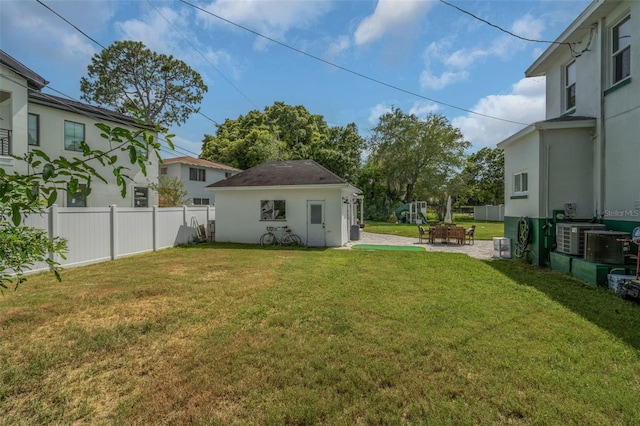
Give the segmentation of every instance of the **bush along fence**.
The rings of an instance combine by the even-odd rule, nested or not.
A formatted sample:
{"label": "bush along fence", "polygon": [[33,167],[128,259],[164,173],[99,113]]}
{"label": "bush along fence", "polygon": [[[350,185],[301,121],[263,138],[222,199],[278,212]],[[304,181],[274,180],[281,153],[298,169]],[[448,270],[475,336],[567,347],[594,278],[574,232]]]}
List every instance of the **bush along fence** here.
{"label": "bush along fence", "polygon": [[491,221],[504,222],[504,204],[498,205],[474,206],[474,221]]}
{"label": "bush along fence", "polygon": [[[172,247],[192,242],[198,239],[197,225],[202,225],[210,238],[209,224],[215,220],[215,208],[211,206],[191,207],[160,208],[155,206],[151,208],[124,208],[113,205],[109,207],[63,208],[54,205],[40,214],[27,216],[25,225],[45,229],[51,238],[58,236],[67,239],[68,249],[66,259],[53,258],[63,266],[79,266]],[[30,272],[49,270],[45,262],[34,265]]]}

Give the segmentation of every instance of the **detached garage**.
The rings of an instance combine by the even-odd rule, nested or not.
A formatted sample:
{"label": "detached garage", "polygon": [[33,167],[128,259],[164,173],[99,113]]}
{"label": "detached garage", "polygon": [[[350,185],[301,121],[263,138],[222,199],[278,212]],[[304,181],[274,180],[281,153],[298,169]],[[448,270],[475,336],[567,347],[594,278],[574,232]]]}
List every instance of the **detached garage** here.
{"label": "detached garage", "polygon": [[[351,226],[362,222],[362,196],[360,190],[312,160],[296,160],[264,163],[223,180],[210,185],[206,188],[215,192],[216,222],[216,242],[258,243],[267,226],[287,226],[296,234],[300,236],[305,245],[315,247],[337,247],[345,245],[349,241]],[[358,211],[361,217],[358,222]]]}

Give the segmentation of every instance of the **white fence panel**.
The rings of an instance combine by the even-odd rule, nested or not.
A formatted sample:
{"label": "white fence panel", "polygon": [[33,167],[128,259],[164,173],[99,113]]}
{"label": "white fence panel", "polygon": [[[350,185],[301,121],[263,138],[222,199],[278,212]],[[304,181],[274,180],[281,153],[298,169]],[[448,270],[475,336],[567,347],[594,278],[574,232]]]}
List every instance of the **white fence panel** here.
{"label": "white fence panel", "polygon": [[[24,220],[23,224],[30,227],[42,229],[46,231],[50,236],[49,225],[49,217],[47,213],[43,212],[44,213],[28,215]],[[37,262],[36,264],[32,265],[31,269],[35,271],[40,270],[46,270],[48,267],[45,262]]]}
{"label": "white fence panel", "polygon": [[160,249],[188,243],[190,235],[192,235],[192,231],[188,229],[185,220],[185,212],[184,208],[163,208],[158,210],[157,221],[157,239],[156,248]]}
{"label": "white fence panel", "polygon": [[60,261],[64,265],[75,265],[111,259],[111,241],[110,228],[111,212],[109,208],[72,208],[54,208],[52,217],[53,223],[53,233],[57,230],[57,234],[68,240],[68,252],[66,260]]}
{"label": "white fence panel", "polygon": [[153,222],[153,208],[117,208],[113,207],[117,213],[116,216],[116,229],[114,233],[116,237],[116,256],[122,256],[129,255],[151,251],[154,249]]}
{"label": "white fence panel", "polygon": [[[24,225],[45,229],[51,238],[60,237],[67,240],[68,252],[65,259],[55,258],[63,266],[75,266],[112,259],[123,256],[171,247],[192,242],[196,234],[196,229],[191,226],[191,218],[195,217],[200,224],[207,226],[209,220],[215,220],[215,211],[213,207],[151,208],[118,208],[114,206],[103,208],[60,208],[56,204],[41,214],[30,215],[24,220]],[[30,269],[35,272],[49,269],[45,262],[39,262]]]}
{"label": "white fence panel", "polygon": [[499,205],[492,205],[478,206],[474,207],[474,220],[479,221],[497,221],[501,222],[504,221],[504,203]]}

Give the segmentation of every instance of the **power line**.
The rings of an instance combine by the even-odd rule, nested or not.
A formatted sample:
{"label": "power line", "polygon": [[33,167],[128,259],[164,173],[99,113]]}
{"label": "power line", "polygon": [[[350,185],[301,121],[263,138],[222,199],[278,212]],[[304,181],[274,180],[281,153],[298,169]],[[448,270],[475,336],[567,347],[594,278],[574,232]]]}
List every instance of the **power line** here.
{"label": "power line", "polygon": [[573,54],[574,52],[573,47],[570,43],[566,42],[551,41],[545,40],[533,39],[521,36],[503,28],[470,12],[444,0],[438,0],[442,3],[457,10],[462,13],[467,15],[496,29],[518,39],[529,42],[549,44],[567,45],[570,49]]}
{"label": "power line", "polygon": [[258,110],[258,106],[244,93],[223,73],[192,43],[189,39],[154,6],[150,0],[147,0],[150,6],[172,27],[193,49],[221,76],[223,77],[226,82],[230,85],[251,104]]}
{"label": "power line", "polygon": [[61,15],[50,7],[44,3],[40,0],[36,0],[37,2],[43,6],[70,25],[86,37],[104,49],[106,49],[103,45],[91,37],[76,26]]}
{"label": "power line", "polygon": [[[65,102],[65,99],[41,92],[37,92],[42,96],[54,103],[63,105],[73,112],[80,115],[87,117],[99,122],[103,120],[100,116],[106,117],[109,121],[130,126],[133,124],[129,123],[123,122],[123,117],[130,120],[132,118],[125,116],[116,116],[113,111],[97,107],[93,105],[81,103],[68,95],[48,85],[47,84],[46,88],[63,96],[70,101],[80,103],[85,107],[96,111],[96,115],[81,109],[69,102]],[[173,142],[174,148],[174,155],[178,154],[182,157],[185,153],[197,156],[198,158],[199,154],[177,145]],[[14,79],[10,76],[4,74],[0,74],[1,76],[26,89],[31,90],[29,87]],[[158,136],[158,141],[168,143],[166,140]],[[165,151],[170,148],[166,147]]]}
{"label": "power line", "polygon": [[418,94],[418,93],[390,84],[342,66],[319,57],[284,43],[244,26],[236,23],[191,3],[185,0],[178,0],[191,7],[253,34],[259,37],[263,38],[281,46],[326,64],[354,75],[381,85],[425,100],[447,107],[471,114],[483,117],[510,123],[522,125],[528,125],[524,123],[481,113],[460,107]]}

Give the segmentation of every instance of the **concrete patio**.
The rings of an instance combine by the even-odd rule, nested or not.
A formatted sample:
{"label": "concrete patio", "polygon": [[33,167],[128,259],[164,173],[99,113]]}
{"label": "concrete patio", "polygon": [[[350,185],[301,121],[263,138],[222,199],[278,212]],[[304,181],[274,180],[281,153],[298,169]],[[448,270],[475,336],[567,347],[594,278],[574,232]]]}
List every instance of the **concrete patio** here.
{"label": "concrete patio", "polygon": [[354,245],[361,244],[384,245],[410,246],[423,247],[428,251],[439,252],[446,252],[467,254],[472,257],[482,259],[488,259],[492,258],[493,252],[493,241],[482,241],[476,240],[474,245],[447,244],[439,243],[430,244],[426,243],[419,243],[417,238],[372,233],[361,231],[360,239],[356,241],[351,241],[346,244],[344,248],[349,249]]}

